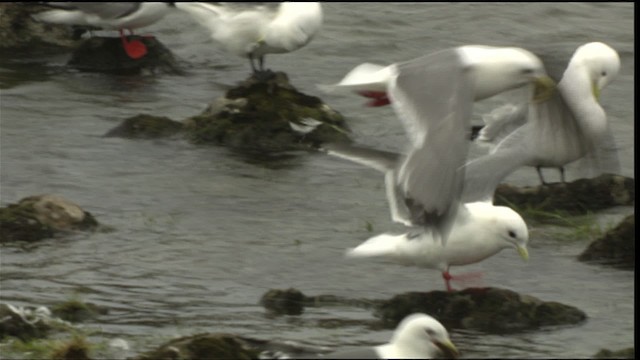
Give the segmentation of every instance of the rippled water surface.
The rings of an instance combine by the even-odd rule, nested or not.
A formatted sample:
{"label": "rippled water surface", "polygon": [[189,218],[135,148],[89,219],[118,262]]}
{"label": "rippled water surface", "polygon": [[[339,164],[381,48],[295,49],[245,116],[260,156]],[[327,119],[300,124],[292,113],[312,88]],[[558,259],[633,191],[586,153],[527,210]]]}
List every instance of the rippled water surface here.
{"label": "rippled water surface", "polygon": [[[130,342],[137,353],[173,337],[195,333],[225,331],[272,340],[293,340],[308,345],[328,347],[380,343],[388,339],[392,331],[375,331],[357,326],[317,328],[319,319],[371,319],[370,311],[351,307],[309,308],[299,317],[267,317],[258,300],[267,289],[296,287],[308,295],[327,294],[382,300],[403,292],[443,289],[439,272],[372,261],[350,261],[342,257],[344,251],[369,237],[368,223],[375,233],[402,229],[391,224],[383,191],[383,178],[373,170],[318,154],[300,154],[264,164],[213,146],[192,146],[180,140],[130,140],[100,137],[126,117],[142,113],[165,115],[177,120],[199,113],[228,87],[248,76],[249,62],[224,53],[213,44],[206,32],[181,13],[175,13],[148,29],[179,57],[188,71],[186,76],[168,75],[122,77],[82,73],[64,67],[68,54],[52,56],[3,55],[0,64],[0,146],[2,206],[37,193],[57,193],[81,205],[112,230],[41,242],[34,246],[6,246],[1,248],[1,301],[23,305],[50,305],[79,294],[83,300],[108,307],[112,311],[84,327],[98,329],[95,339],[120,337]],[[517,45],[566,60],[577,46],[589,41],[604,41],[619,51],[623,65],[618,78],[601,96],[619,145],[623,175],[634,175],[634,60],[633,3],[541,4],[326,3],[323,31],[306,47],[292,54],[267,56],[268,67],[288,72],[293,84],[306,93],[319,96],[347,117],[357,142],[385,149],[399,149],[404,140],[403,129],[390,108],[363,108],[363,100],[352,95],[323,95],[315,85],[337,82],[349,69],[362,62],[387,63],[407,60],[438,49],[465,44]],[[466,357],[588,357],[602,348],[617,349],[632,346],[634,336],[634,273],[578,263],[575,257],[588,245],[589,239],[568,240],[558,229],[531,224],[531,262],[522,264],[515,252],[505,250],[490,260],[453,271],[484,271],[484,285],[496,286],[579,307],[589,315],[584,324],[502,336],[453,331],[451,337]],[[607,210],[597,217],[604,228],[633,211],[631,207]],[[534,170],[522,169],[508,179],[517,184],[538,184]],[[494,106],[492,102],[477,105],[478,113]]]}

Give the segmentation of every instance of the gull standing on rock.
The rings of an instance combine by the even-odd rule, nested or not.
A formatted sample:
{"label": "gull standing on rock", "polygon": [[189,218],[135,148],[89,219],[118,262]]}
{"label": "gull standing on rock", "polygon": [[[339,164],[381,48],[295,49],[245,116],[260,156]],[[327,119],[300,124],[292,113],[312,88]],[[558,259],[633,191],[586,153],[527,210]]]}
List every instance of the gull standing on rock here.
{"label": "gull standing on rock", "polygon": [[542,62],[532,53],[520,48],[507,48],[473,45],[443,50],[417,59],[384,67],[370,64],[358,66],[335,87],[346,87],[368,96],[372,91],[387,96],[406,129],[410,145],[406,154],[401,155],[342,144],[327,144],[322,147],[327,153],[373,167],[385,173],[386,191],[393,220],[413,228],[403,235],[382,234],[372,238],[347,253],[352,257],[384,257],[409,265],[438,269],[442,272],[447,289],[451,291],[449,269],[450,265],[463,265],[478,262],[508,247],[515,247],[524,259],[528,258],[527,248],[528,230],[522,217],[510,208],[492,205],[493,189],[467,204],[461,201],[463,190],[474,185],[465,182],[465,165],[467,161],[468,135],[473,102],[493,96],[504,91],[531,84],[536,86],[536,102],[548,97],[554,83],[546,74]]}
{"label": "gull standing on rock", "polygon": [[[300,48],[307,44],[319,30],[322,24],[322,9],[319,2],[241,3],[227,3],[177,2],[176,7],[188,13],[199,23],[209,30],[213,39],[220,44],[228,51],[239,56],[248,58],[254,74],[265,73],[264,62],[264,55],[272,53],[284,53],[291,52]],[[253,61],[258,60],[258,67]]]}
{"label": "gull standing on rock", "polygon": [[475,191],[484,191],[488,188],[494,188],[504,176],[521,166],[532,166],[536,168],[542,184],[546,185],[540,169],[544,167],[552,167],[560,169],[561,182],[565,182],[564,173],[564,166],[577,160],[585,158],[587,167],[595,167],[596,172],[618,172],[619,168],[616,146],[608,124],[606,113],[599,102],[601,91],[617,76],[620,66],[620,60],[617,52],[609,46],[600,42],[591,42],[578,47],[570,60],[554,93],[548,100],[517,105],[508,104],[501,107],[484,116],[486,126],[482,128],[476,141],[495,145],[491,152],[494,156],[480,158],[468,165],[467,170],[472,176],[477,173],[477,169],[494,169],[493,177],[485,183],[485,188],[476,188]]}
{"label": "gull standing on rock", "polygon": [[147,47],[139,40],[128,41],[123,31],[125,29],[130,31],[151,25],[165,16],[175,4],[171,2],[47,2],[46,5],[55,9],[41,12],[32,16],[37,20],[50,23],[96,27],[111,30],[118,30],[126,53],[130,57],[134,59],[140,58],[147,54]]}

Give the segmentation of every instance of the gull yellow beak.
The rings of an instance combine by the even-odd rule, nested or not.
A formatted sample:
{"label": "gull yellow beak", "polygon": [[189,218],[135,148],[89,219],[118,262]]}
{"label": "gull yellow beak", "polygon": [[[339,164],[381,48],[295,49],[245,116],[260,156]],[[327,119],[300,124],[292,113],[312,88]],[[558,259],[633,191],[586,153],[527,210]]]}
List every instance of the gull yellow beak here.
{"label": "gull yellow beak", "polygon": [[524,261],[528,261],[529,257],[528,251],[527,248],[519,245],[517,246],[517,250],[519,254]]}
{"label": "gull yellow beak", "polygon": [[556,84],[554,80],[547,76],[541,76],[536,78],[535,78],[533,82],[534,86],[534,90],[533,101],[537,103],[545,101],[549,99],[555,90]]}
{"label": "gull yellow beak", "polygon": [[594,81],[592,84],[592,92],[597,102],[599,102],[600,92],[600,90],[596,82]]}
{"label": "gull yellow beak", "polygon": [[454,344],[448,339],[444,340],[435,342],[435,344],[442,352],[446,359],[447,358],[456,358],[460,355],[458,351]]}

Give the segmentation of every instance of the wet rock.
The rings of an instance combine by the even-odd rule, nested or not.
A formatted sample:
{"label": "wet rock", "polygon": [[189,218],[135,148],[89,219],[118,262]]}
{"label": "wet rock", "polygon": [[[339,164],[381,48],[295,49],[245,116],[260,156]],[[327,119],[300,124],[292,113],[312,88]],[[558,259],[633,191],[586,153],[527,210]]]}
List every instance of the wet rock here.
{"label": "wet rock", "polygon": [[52,308],[52,313],[56,316],[63,320],[71,322],[80,322],[95,318],[100,315],[108,314],[108,309],[91,303],[87,303],[74,299],[54,305]]}
{"label": "wet rock", "polygon": [[237,86],[227,91],[225,97],[214,101],[203,113],[185,120],[186,129],[192,141],[199,144],[208,143],[224,145],[242,150],[280,151],[308,149],[324,142],[346,142],[350,141],[345,120],[340,114],[322,102],[319,98],[301,93],[290,84],[287,75],[280,71],[259,79],[253,75]]}
{"label": "wet rock", "polygon": [[258,359],[259,351],[253,348],[244,340],[234,335],[221,333],[215,333],[213,334],[201,334],[174,339],[156,349],[137,356],[133,360],[161,360],[166,359],[170,360],[223,359]]}
{"label": "wet rock", "polygon": [[592,242],[584,252],[578,256],[578,261],[594,262],[611,266],[622,269],[635,270],[635,219],[634,215],[629,215],[616,227],[606,233],[603,237]]}
{"label": "wet rock", "polygon": [[121,39],[118,37],[92,37],[83,42],[74,52],[68,63],[69,66],[82,71],[121,74],[125,75],[130,74],[136,74],[146,71],[154,73],[159,72],[177,74],[182,73],[174,56],[166,47],[153,37],[137,36],[128,36],[129,41],[138,40],[142,42],[146,45],[148,52],[146,55],[138,59],[132,59],[125,52]]}
{"label": "wet rock", "polygon": [[49,322],[51,314],[47,308],[43,307],[38,308],[13,306],[6,304],[0,304],[0,339],[10,336],[18,338],[24,341],[28,341],[35,338],[41,338],[46,336],[52,328]]}
{"label": "wet rock", "polygon": [[601,349],[598,353],[594,354],[593,358],[602,359],[635,359],[635,350],[632,346],[631,348],[621,349],[623,350],[614,351],[607,349]]}
{"label": "wet rock", "polygon": [[182,123],[170,119],[166,117],[162,117],[143,114],[140,114],[124,120],[121,125],[111,130],[103,136],[108,137],[116,137],[142,139],[151,139],[162,138],[172,136],[180,132],[183,128]]}
{"label": "wet rock", "polygon": [[260,304],[262,305],[268,310],[273,313],[281,315],[298,315],[303,314],[305,298],[304,294],[296,289],[290,288],[286,290],[271,289],[261,297]]}
{"label": "wet rock", "polygon": [[30,15],[48,8],[41,5],[35,5],[24,2],[14,2],[12,3],[0,3],[0,49],[14,48],[19,49],[47,46],[70,48],[78,46],[80,42],[73,28],[67,26],[43,23],[35,20]]}
{"label": "wet rock", "polygon": [[581,179],[568,183],[554,183],[543,186],[527,187],[521,188],[503,184],[497,187],[495,195],[495,201],[497,205],[514,205],[519,208],[531,208],[541,211],[564,211],[570,214],[583,214],[616,206],[634,204],[635,196],[635,179],[609,174],[604,174],[598,177],[590,179]]}
{"label": "wet rock", "polygon": [[59,196],[53,195],[39,195],[25,198],[16,203],[0,209],[0,243],[15,241],[35,241],[54,236],[57,232],[81,230],[94,230],[98,224],[94,217],[88,212],[84,211],[77,205]]}
{"label": "wet rock", "polygon": [[575,324],[586,320],[586,314],[577,308],[555,302],[545,302],[534,297],[519,294],[509,290],[493,288],[471,288],[455,292],[433,291],[425,293],[421,292],[414,292],[398,295],[380,305],[375,311],[375,315],[380,318],[388,327],[395,327],[403,318],[412,313],[421,312],[434,316],[448,328],[458,328],[469,329],[498,334],[536,329],[542,326]]}

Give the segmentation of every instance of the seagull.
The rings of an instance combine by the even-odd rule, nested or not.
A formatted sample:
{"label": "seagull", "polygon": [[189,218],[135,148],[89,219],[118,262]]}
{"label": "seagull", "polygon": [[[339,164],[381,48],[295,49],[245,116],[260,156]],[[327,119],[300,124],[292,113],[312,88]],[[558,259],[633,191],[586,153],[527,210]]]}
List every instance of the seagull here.
{"label": "seagull", "polygon": [[615,172],[619,170],[615,141],[608,124],[606,114],[599,101],[601,91],[616,78],[620,67],[619,55],[612,47],[600,42],[592,42],[580,46],[576,49],[558,83],[557,90],[547,101],[525,103],[518,105],[506,104],[483,116],[486,125],[481,129],[476,140],[480,144],[495,145],[491,151],[495,156],[482,158],[468,165],[467,169],[488,168],[495,170],[494,177],[486,185],[487,189],[496,186],[498,181],[515,168],[522,166],[535,166],[542,184],[547,185],[540,169],[544,167],[553,167],[559,169],[561,181],[565,183],[564,166],[579,159],[590,161],[583,165],[594,166],[601,172]]}
{"label": "seagull", "polygon": [[119,31],[125,51],[130,58],[137,59],[144,57],[147,53],[147,49],[143,42],[138,40],[128,41],[122,30],[127,29],[133,35],[133,29],[149,26],[164,17],[175,4],[170,2],[114,2],[110,3],[100,2],[48,2],[45,4],[56,9],[41,12],[32,16],[37,20],[49,23],[88,26]]}
{"label": "seagull", "polygon": [[540,101],[550,94],[554,82],[546,75],[542,62],[533,54],[520,48],[471,45],[447,49],[409,61],[377,69],[372,78],[362,77],[362,82],[343,79],[337,86],[344,86],[358,92],[376,91],[385,93],[409,135],[410,145],[405,154],[397,154],[345,144],[324,144],[321,149],[329,154],[360,163],[383,172],[385,176],[386,189],[392,220],[410,227],[410,231],[402,235],[384,234],[372,238],[346,253],[351,257],[385,257],[409,265],[438,269],[442,272],[447,290],[451,291],[449,267],[453,265],[464,265],[478,262],[508,247],[515,247],[524,259],[528,259],[528,230],[522,217],[510,208],[492,205],[493,189],[468,202],[462,202],[463,191],[467,186],[465,172],[468,145],[467,136],[473,102],[487,98],[507,90],[534,84],[536,90],[532,101]]}
{"label": "seagull", "polygon": [[[265,73],[264,64],[264,55],[271,53],[287,53],[298,49],[306,45],[320,29],[322,22],[322,11],[320,2],[241,3],[227,3],[177,2],[176,7],[188,13],[199,23],[210,31],[213,39],[224,47],[227,51],[242,57],[248,57],[254,74]],[[254,60],[258,61],[257,67]]]}
{"label": "seagull", "polygon": [[329,358],[344,359],[428,359],[443,356],[450,358],[454,358],[458,356],[458,351],[450,339],[447,331],[443,325],[431,316],[420,313],[415,313],[403,319],[397,327],[389,343],[369,348],[359,348],[333,352],[325,355]]}

